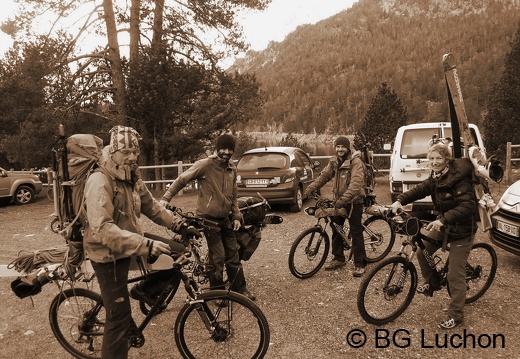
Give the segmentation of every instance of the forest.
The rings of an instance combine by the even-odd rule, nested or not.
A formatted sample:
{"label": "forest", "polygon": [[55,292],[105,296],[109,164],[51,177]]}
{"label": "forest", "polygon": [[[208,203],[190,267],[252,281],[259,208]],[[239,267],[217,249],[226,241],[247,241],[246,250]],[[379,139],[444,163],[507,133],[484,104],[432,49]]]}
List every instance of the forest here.
{"label": "forest", "polygon": [[488,98],[495,83],[499,81],[504,65],[504,57],[509,50],[520,19],[520,0],[480,0],[462,1],[440,0],[360,0],[353,7],[314,25],[300,26],[282,42],[271,42],[266,50],[259,52],[249,52],[246,57],[235,62],[230,71],[254,74],[260,84],[265,103],[256,117],[241,127],[251,130],[302,133],[352,133],[360,127],[379,86],[384,82],[394,89],[408,111],[408,123],[449,120],[446,88],[443,74],[442,61],[444,53],[455,55],[468,117],[472,123],[482,126],[487,109]]}

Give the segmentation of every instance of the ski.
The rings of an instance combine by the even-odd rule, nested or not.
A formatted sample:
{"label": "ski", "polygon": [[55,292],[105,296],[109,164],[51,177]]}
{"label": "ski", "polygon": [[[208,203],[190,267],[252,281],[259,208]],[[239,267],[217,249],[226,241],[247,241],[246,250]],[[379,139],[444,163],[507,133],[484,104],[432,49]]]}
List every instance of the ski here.
{"label": "ski", "polygon": [[455,158],[465,157],[470,159],[475,169],[475,174],[480,178],[479,183],[475,184],[475,190],[479,204],[479,212],[483,231],[486,231],[492,227],[489,215],[496,206],[487,186],[487,179],[497,183],[501,181],[503,176],[503,171],[493,155],[488,159],[483,151],[475,145],[469,126],[469,122],[465,110],[460,81],[457,71],[456,62],[452,54],[448,53],[443,56],[443,65],[446,84],[447,88],[453,141],[453,154]]}

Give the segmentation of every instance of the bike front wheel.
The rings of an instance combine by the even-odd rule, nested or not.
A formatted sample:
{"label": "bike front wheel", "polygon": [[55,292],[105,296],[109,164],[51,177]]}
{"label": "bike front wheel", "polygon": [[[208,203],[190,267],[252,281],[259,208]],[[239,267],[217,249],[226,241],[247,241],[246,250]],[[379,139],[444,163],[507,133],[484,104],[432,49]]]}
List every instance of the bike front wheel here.
{"label": "bike front wheel", "polygon": [[104,328],[105,312],[101,296],[93,291],[81,288],[72,288],[63,291],[56,296],[51,303],[49,313],[50,326],[54,335],[62,347],[76,358],[90,359],[101,358],[101,354]]}
{"label": "bike front wheel", "polygon": [[293,243],[290,250],[288,261],[290,272],[297,278],[303,279],[311,277],[317,273],[325,263],[329,252],[330,242],[328,234],[319,226],[315,226],[307,229],[300,233]]}
{"label": "bike front wheel", "polygon": [[376,216],[372,216],[363,222],[363,234],[365,246],[366,261],[371,263],[379,261],[386,257],[393,247],[396,235],[387,221],[382,217]]}
{"label": "bike front wheel", "polygon": [[267,319],[259,307],[246,297],[237,293],[224,290],[213,290],[200,295],[196,300],[188,303],[182,307],[176,319],[174,335],[178,350],[183,358],[195,358],[199,359],[212,358],[242,358],[247,359],[264,357],[269,347],[270,331]]}
{"label": "bike front wheel", "polygon": [[[484,295],[491,285],[494,279],[497,269],[497,256],[495,251],[492,246],[486,243],[476,243],[472,245],[467,261],[466,268],[466,304],[472,303]],[[447,287],[448,292],[451,296],[449,281]]]}
{"label": "bike front wheel", "polygon": [[385,259],[381,262],[372,270],[366,274],[359,288],[357,298],[357,304],[358,310],[362,318],[367,322],[371,324],[380,325],[388,323],[394,320],[402,314],[410,304],[415,294],[418,279],[416,267],[404,257],[393,257]]}

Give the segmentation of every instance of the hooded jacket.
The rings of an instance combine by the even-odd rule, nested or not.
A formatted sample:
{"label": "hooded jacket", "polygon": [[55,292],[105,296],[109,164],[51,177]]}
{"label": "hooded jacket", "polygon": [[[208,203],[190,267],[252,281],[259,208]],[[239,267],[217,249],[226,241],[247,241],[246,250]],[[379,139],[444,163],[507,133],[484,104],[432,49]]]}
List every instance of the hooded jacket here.
{"label": "hooded jacket", "polygon": [[354,152],[349,152],[346,158],[340,166],[340,160],[337,155],[332,156],[329,162],[316,179],[308,188],[306,192],[313,192],[324,186],[330,180],[334,179],[333,192],[333,196],[334,200],[342,200],[348,203],[363,203],[365,192],[365,166],[361,158],[361,154],[358,150]]}
{"label": "hooded jacket", "polygon": [[449,167],[447,172],[438,178],[431,176],[410,190],[399,195],[397,200],[404,205],[431,195],[434,207],[439,216],[438,218],[445,226],[449,227],[450,236],[451,238],[468,235],[475,232],[477,228],[475,221],[478,212],[476,196],[474,191],[473,174],[474,168],[469,159],[463,158],[450,160],[448,164]]}
{"label": "hooded jacket", "polygon": [[237,186],[237,171],[235,165],[230,161],[222,159],[215,154],[196,162],[176,179],[162,197],[162,200],[168,201],[190,182],[196,180],[198,181],[198,196],[196,214],[202,216],[223,219],[227,217],[231,214],[232,220],[241,220],[242,216],[238,206],[237,195],[238,191]]}
{"label": "hooded jacket", "polygon": [[136,171],[132,171],[132,180],[129,171],[117,166],[112,160],[107,147],[104,147],[100,162],[101,169],[94,172],[89,176],[85,186],[86,221],[84,231],[84,249],[91,261],[103,263],[135,255],[145,255],[148,251],[140,222],[140,215],[144,214],[154,222],[178,232],[184,222],[182,218],[158,204]]}

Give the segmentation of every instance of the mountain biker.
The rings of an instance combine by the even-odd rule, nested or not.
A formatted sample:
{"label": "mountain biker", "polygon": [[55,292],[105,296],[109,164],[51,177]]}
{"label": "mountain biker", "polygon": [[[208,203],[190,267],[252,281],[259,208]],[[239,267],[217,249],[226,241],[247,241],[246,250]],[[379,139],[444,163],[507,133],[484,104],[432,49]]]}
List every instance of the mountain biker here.
{"label": "mountain biker", "polygon": [[[350,229],[352,237],[352,249],[355,268],[353,272],[353,277],[360,277],[365,273],[366,259],[362,225],[363,203],[365,192],[364,188],[365,174],[365,167],[359,151],[351,152],[349,138],[340,135],[334,142],[334,147],[337,154],[332,157],[327,165],[313,183],[309,185],[305,191],[304,196],[309,197],[311,193],[315,192],[331,180],[334,180],[333,193],[336,208],[344,208],[347,210]],[[342,267],[346,265],[346,260],[344,252],[344,245],[342,237],[332,225],[333,234],[332,237],[332,250],[333,258],[325,268],[325,270],[333,270]],[[335,216],[333,221],[343,227],[345,221],[345,217]]]}
{"label": "mountain biker", "polygon": [[231,159],[235,148],[235,140],[230,134],[222,134],[216,139],[216,153],[196,162],[187,170],[179,175],[164,194],[160,202],[164,205],[168,204],[172,198],[176,194],[189,183],[194,180],[198,180],[198,198],[196,211],[197,215],[218,223],[218,225],[208,225],[206,233],[209,255],[209,261],[213,268],[209,274],[210,286],[214,289],[224,289],[223,270],[224,264],[232,290],[240,293],[255,301],[255,297],[247,288],[243,268],[239,256],[239,246],[234,232],[240,228],[242,216],[238,207],[237,194],[237,174],[235,165]]}
{"label": "mountain biker", "polygon": [[[183,251],[184,246],[175,242],[168,244],[161,241],[144,238],[140,222],[140,213],[144,214],[157,224],[167,227],[183,235],[201,236],[196,230],[186,226],[183,219],[157,203],[140,177],[137,165],[140,135],[131,127],[116,126],[110,130],[110,144],[104,148],[99,164],[101,170],[97,170],[90,175],[85,185],[86,224],[84,234],[84,249],[92,263],[100,288],[106,315],[103,337],[102,359],[128,358],[128,330],[132,322],[131,309],[127,285],[131,257],[145,255],[158,256],[163,253],[169,254],[171,250]],[[174,269],[154,272],[142,283],[137,284],[131,291],[139,299],[151,304],[176,273]],[[178,278],[179,283],[181,278],[179,273]]]}
{"label": "mountain biker", "polygon": [[[437,219],[427,224],[428,237],[434,238],[434,243],[425,242],[426,251],[431,254],[450,242],[448,275],[447,275],[451,298],[446,319],[439,323],[439,328],[446,329],[451,329],[463,323],[464,316],[463,312],[466,296],[466,276],[465,267],[477,228],[476,221],[476,216],[478,209],[473,184],[473,166],[468,158],[452,159],[450,149],[442,143],[436,143],[429,149],[428,158],[431,163],[431,176],[410,190],[398,196],[397,200],[392,205],[392,210],[395,214],[401,206],[431,195],[435,210],[438,214]],[[431,297],[435,288],[435,284],[431,283],[432,271],[422,252],[418,251],[418,260],[425,283],[417,288],[417,292]]]}

